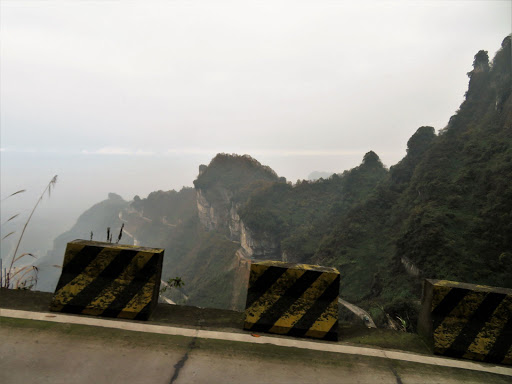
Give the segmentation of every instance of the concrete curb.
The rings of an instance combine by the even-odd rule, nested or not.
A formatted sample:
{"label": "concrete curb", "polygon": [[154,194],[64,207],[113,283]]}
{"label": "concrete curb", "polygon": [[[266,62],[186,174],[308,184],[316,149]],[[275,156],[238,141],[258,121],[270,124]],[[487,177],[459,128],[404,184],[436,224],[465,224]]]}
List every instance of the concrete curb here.
{"label": "concrete curb", "polygon": [[360,347],[323,342],[319,342],[267,336],[254,337],[248,334],[200,330],[116,320],[109,320],[91,317],[67,315],[55,313],[34,312],[8,309],[0,309],[0,317],[5,317],[61,323],[95,326],[131,331],[210,339],[259,344],[269,344],[284,347],[290,347],[336,353],[357,355],[403,361],[415,363],[485,372],[508,376],[512,376],[512,368],[484,363],[473,362],[441,357],[389,350]]}

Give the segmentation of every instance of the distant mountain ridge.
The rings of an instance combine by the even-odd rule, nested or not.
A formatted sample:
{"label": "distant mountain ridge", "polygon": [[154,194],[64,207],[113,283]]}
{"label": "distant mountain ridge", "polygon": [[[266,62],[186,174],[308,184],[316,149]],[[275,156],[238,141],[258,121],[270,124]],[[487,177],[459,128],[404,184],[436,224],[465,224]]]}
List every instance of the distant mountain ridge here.
{"label": "distant mountain ridge", "polygon": [[308,175],[307,180],[311,181],[315,181],[322,178],[325,179],[327,179],[335,173],[333,172],[327,172],[317,171],[313,171]]}

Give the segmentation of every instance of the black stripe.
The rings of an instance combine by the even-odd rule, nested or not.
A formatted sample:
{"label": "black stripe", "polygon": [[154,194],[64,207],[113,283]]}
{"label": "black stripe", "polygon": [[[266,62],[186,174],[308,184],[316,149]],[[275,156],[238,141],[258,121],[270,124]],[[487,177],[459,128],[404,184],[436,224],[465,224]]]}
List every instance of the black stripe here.
{"label": "black stripe", "polygon": [[287,270],[286,268],[282,268],[270,266],[264,272],[249,288],[248,291],[246,304],[246,308],[248,308],[262,296]]}
{"label": "black stripe", "polygon": [[465,354],[467,350],[496,309],[506,296],[505,294],[493,293],[488,293],[482,302],[476,310],[471,316],[464,327],[450,346],[444,353],[449,356],[456,357],[461,357]]}
{"label": "black stripe", "polygon": [[324,340],[337,341],[338,341],[338,321],[337,319],[335,323],[323,338]]}
{"label": "black stripe", "polygon": [[289,287],[286,290],[283,294],[261,317],[256,323],[258,328],[266,326],[268,330],[274,326],[274,324],[301,296],[322,274],[322,272],[308,270]]}
{"label": "black stripe", "polygon": [[432,311],[433,331],[435,331],[443,321],[445,318],[459,303],[469,292],[468,290],[459,288],[452,288],[441,301]]}
{"label": "black stripe", "polygon": [[497,338],[495,343],[486,357],[484,361],[488,362],[501,363],[505,358],[508,352],[512,346],[512,313],[509,312],[508,315],[510,316],[507,322]]}
{"label": "black stripe", "polygon": [[81,313],[84,308],[91,302],[120,275],[136,256],[138,252],[131,250],[121,250],[103,271],[88,285],[67,303],[62,310],[63,312],[76,313]]}
{"label": "black stripe", "polygon": [[151,258],[145,265],[144,267],[137,272],[134,278],[124,290],[118,294],[116,298],[102,314],[102,316],[117,317],[130,301],[134,297],[139,293],[147,282],[153,277],[157,275],[159,262],[162,257],[162,254],[154,254]]}
{"label": "black stripe", "polygon": [[69,283],[80,274],[84,271],[87,266],[91,263],[104,248],[102,247],[86,246],[76,254],[63,268],[62,273],[55,291],[56,292]]}
{"label": "black stripe", "polygon": [[314,304],[298,322],[294,326],[287,334],[293,336],[298,336],[302,337],[311,327],[318,319],[327,309],[332,302],[338,297],[339,293],[339,285],[340,279],[339,274],[336,278],[322,294]]}
{"label": "black stripe", "polygon": [[134,319],[135,320],[148,320],[151,313],[152,305],[156,305],[158,303],[156,302],[149,302],[136,316]]}

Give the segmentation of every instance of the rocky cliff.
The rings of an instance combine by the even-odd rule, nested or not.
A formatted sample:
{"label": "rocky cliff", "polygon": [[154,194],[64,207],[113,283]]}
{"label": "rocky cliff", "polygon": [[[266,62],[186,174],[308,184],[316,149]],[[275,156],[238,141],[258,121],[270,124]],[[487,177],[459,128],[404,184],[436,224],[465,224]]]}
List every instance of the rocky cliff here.
{"label": "rocky cliff", "polygon": [[196,190],[198,217],[201,224],[207,231],[217,230],[224,231],[230,240],[241,244],[241,251],[247,258],[279,258],[279,242],[270,234],[257,234],[242,221],[238,212],[254,189],[262,183],[282,182],[271,168],[262,165],[254,159],[247,155],[246,156],[218,154],[208,166],[203,165],[199,166],[199,176],[194,182]]}
{"label": "rocky cliff", "polygon": [[241,228],[240,239],[241,247],[247,256],[252,259],[282,260],[280,241],[274,234],[266,232],[256,232],[248,228],[241,220]]}

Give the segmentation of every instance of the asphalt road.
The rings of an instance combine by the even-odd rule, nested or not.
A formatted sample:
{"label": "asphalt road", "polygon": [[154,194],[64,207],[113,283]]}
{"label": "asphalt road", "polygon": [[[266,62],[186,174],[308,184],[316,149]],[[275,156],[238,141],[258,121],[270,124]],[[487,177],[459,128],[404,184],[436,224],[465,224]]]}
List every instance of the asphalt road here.
{"label": "asphalt road", "polygon": [[407,361],[376,356],[338,353],[262,343],[255,343],[200,337],[200,330],[187,329],[184,336],[144,332],[79,324],[0,317],[0,384],[27,383],[138,383],[313,383],[377,383],[382,384],[443,383],[510,383],[511,373],[507,375]]}

